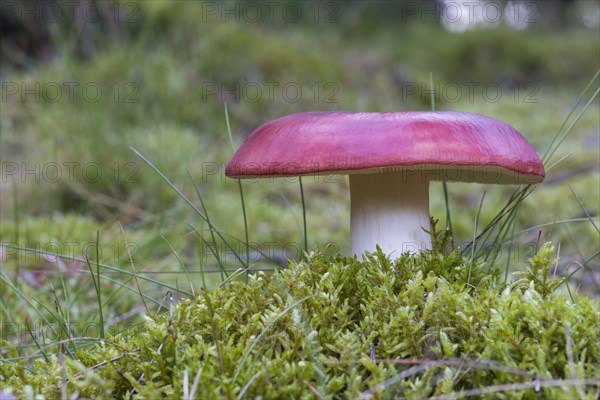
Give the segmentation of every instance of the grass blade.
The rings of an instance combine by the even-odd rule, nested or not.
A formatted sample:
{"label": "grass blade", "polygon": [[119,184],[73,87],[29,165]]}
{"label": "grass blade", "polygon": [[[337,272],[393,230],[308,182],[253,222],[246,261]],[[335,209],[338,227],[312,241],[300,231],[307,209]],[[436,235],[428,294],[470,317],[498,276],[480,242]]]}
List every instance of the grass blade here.
{"label": "grass blade", "polygon": [[[12,180],[13,192],[13,197],[14,219],[15,242],[18,246],[20,240],[19,233],[19,207],[18,196],[17,191],[16,180]],[[19,286],[20,258],[17,257],[15,265],[14,280],[15,286],[18,290]]]}
{"label": "grass blade", "polygon": [[568,184],[568,186],[571,192],[581,208],[590,222],[591,223],[598,233],[600,233],[600,230],[587,210],[580,199],[576,194],[570,184]]}
{"label": "grass blade", "polygon": [[191,281],[189,274],[185,265],[181,259],[178,254],[168,240],[163,236],[161,236],[163,239],[167,244],[178,261],[185,275],[190,286],[191,292],[194,299],[196,297],[192,282]]}
{"label": "grass blade", "polygon": [[592,85],[595,80],[600,76],[600,69],[598,69],[596,73],[588,83],[579,96],[574,105],[564,120],[561,126],[556,133],[550,144],[542,157],[542,161],[546,164],[552,154],[556,149],[552,150],[554,143],[556,143],[561,131],[563,130],[571,116],[575,111],[577,107],[584,97],[586,93]]}
{"label": "grass blade", "polygon": [[201,274],[203,289],[202,293],[208,309],[212,332],[214,341],[216,345],[220,373],[223,374],[224,370],[223,366],[222,355],[219,339],[217,333],[216,325],[214,321],[214,310],[208,291],[207,287],[204,273],[203,268],[203,251],[204,239],[200,234],[199,239],[199,263]]}
{"label": "grass blade", "polygon": [[191,181],[202,208],[202,210],[206,218],[209,228],[213,246],[214,246],[214,250],[211,250],[215,257],[217,261],[220,268],[222,269],[221,274],[221,279],[224,280],[227,275],[226,269],[222,263],[215,236],[215,228],[210,221],[210,218],[198,186],[193,178],[189,169],[186,169],[188,175]]}
{"label": "grass blade", "polygon": [[[133,278],[137,278],[171,290],[177,290],[177,288],[173,286],[145,276],[138,273],[132,273],[131,271],[125,270],[103,263],[98,263],[101,267],[110,271],[125,274]],[[62,254],[53,253],[48,251],[23,247],[8,245],[3,243],[3,247],[28,252],[34,254],[52,255],[53,256],[69,260],[78,261],[83,263],[87,260],[78,257]],[[102,275],[103,279],[108,279],[107,275]],[[189,296],[192,294],[188,292],[182,292]],[[147,299],[149,296],[144,295]],[[0,277],[2,277],[1,273]],[[155,302],[154,298],[153,302]]]}
{"label": "grass blade", "polygon": [[40,345],[37,339],[30,326],[30,322],[27,318],[25,321],[25,325],[30,336],[34,342],[36,347],[38,348],[38,350],[42,355],[46,362],[50,362],[44,350]]}
{"label": "grass blade", "polygon": [[[455,244],[453,231],[452,227],[451,214],[449,204],[448,189],[446,181],[442,181],[443,190],[445,203],[446,215],[446,230],[450,231],[451,247],[453,251],[455,248]],[[429,74],[429,83],[431,99],[431,110],[436,112],[435,95],[435,88],[433,82],[433,76],[431,71]]]}
{"label": "grass blade", "polygon": [[[280,192],[280,195],[284,202],[288,208],[294,220],[297,229],[300,234],[300,238],[305,241],[306,237],[303,233],[303,232],[297,217],[293,210],[292,205],[288,199],[283,192]],[[305,247],[305,251],[307,251],[306,246]]]}
{"label": "grass blade", "polygon": [[[473,238],[473,243],[474,241],[475,243],[478,226],[479,218],[480,218],[480,214],[483,204],[485,198],[486,192],[484,191],[482,195],[477,215],[474,223]],[[468,286],[470,284],[471,274],[472,267],[475,260],[475,246],[472,246],[471,253],[471,260],[470,260],[468,273],[467,282]]]}
{"label": "grass blade", "polygon": [[302,209],[303,221],[304,235],[303,233],[304,245],[304,249],[305,253],[308,253],[308,244],[307,231],[306,210],[305,199],[302,180],[302,178],[300,175],[299,180],[299,184],[301,196]]}
{"label": "grass blade", "polygon": [[98,303],[99,316],[100,332],[100,338],[104,340],[104,321],[103,316],[101,295],[100,280],[99,250],[99,231],[97,231],[96,240],[96,277],[95,277],[90,261],[86,256],[86,263],[90,272],[94,286]]}
{"label": "grass blade", "polygon": [[[535,186],[531,185],[527,185],[519,188],[515,191],[502,209],[483,230],[479,236],[465,247],[462,252],[463,255],[467,254],[477,242],[481,243],[485,243],[495,231],[494,247],[497,248],[489,252],[483,247],[475,253],[475,258],[484,256],[486,261],[497,256],[498,250],[498,245],[504,244],[508,237],[511,238],[515,237],[514,232],[516,221],[516,217],[522,201],[534,190]],[[569,135],[577,123],[592,103],[598,96],[600,89],[596,90],[570,124],[568,123],[577,108],[593,84],[600,75],[600,68],[583,90],[579,97],[553,138],[541,160],[547,165],[551,157]],[[562,157],[547,168],[548,172],[569,155]]]}
{"label": "grass blade", "polygon": [[[236,178],[237,181],[240,197],[243,217],[244,225],[245,240],[246,256],[246,269],[248,270],[250,266],[250,257],[249,250],[250,252],[249,243],[249,238],[247,218],[246,210],[241,180]],[[232,152],[233,154],[235,151],[229,118],[227,104],[228,103],[224,102],[224,107],[227,130],[231,146]],[[248,275],[247,273],[246,279],[248,279]]]}
{"label": "grass blade", "polygon": [[149,310],[142,293],[141,287],[137,278],[137,274],[131,253],[129,247],[129,243],[127,239],[123,228],[120,222],[121,221],[117,221],[118,224],[125,242],[125,248],[127,251],[130,263],[133,273],[135,283],[139,293],[141,299],[147,314],[149,314]]}
{"label": "grass blade", "polygon": [[545,164],[552,156],[564,141],[568,137],[572,131],[574,127],[580,119],[585,113],[591,104],[596,98],[600,92],[600,88],[598,88],[582,109],[577,115],[569,126],[565,132],[556,142],[556,145],[553,141],[552,145],[555,145],[553,149],[549,153],[547,157],[543,160]]}
{"label": "grass blade", "polygon": [[[205,215],[194,205],[192,201],[175,186],[150,160],[134,148],[130,147],[132,151],[152,168],[173,190],[188,204],[199,217],[210,225],[214,227],[214,225],[210,224]],[[220,232],[219,230],[215,228],[215,232],[233,254],[235,254],[240,263],[244,264],[244,262],[237,254],[233,248]],[[243,243],[240,239],[235,239],[237,240]]]}

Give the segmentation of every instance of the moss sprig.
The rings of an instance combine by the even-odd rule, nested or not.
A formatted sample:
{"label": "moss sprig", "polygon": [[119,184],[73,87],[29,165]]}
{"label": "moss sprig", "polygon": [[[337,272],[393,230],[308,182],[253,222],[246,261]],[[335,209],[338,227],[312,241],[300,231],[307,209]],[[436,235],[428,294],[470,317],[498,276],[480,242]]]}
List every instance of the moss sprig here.
{"label": "moss sprig", "polygon": [[[250,275],[248,282],[233,281],[208,293],[174,304],[172,318],[167,314],[147,319],[143,330],[122,332],[109,338],[124,348],[141,350],[123,355],[118,347],[101,344],[81,349],[74,359],[65,363],[68,394],[83,397],[128,397],[135,387],[134,398],[181,398],[185,392],[184,375],[203,369],[196,393],[199,398],[319,398],[336,399],[364,397],[379,398],[453,396],[463,393],[481,393],[482,398],[500,395],[507,398],[567,398],[583,395],[592,398],[600,383],[600,346],[597,339],[599,302],[580,295],[574,303],[555,289],[550,270],[555,261],[553,247],[548,243],[530,260],[530,270],[512,285],[505,286],[497,273],[487,273],[481,265],[471,265],[455,251],[445,255],[434,249],[417,255],[404,254],[394,260],[379,251],[367,255],[363,261],[338,255],[333,257],[315,251],[304,260],[290,263],[288,270]],[[61,396],[59,358],[51,353],[47,361],[38,358],[30,365],[8,356],[0,362],[0,390],[10,390],[18,397],[54,398]],[[212,324],[216,330],[223,359],[219,360]],[[171,323],[171,332],[159,353],[158,350]],[[211,300],[213,312],[208,312],[207,297]],[[143,372],[144,381],[135,381]],[[466,283],[470,269],[472,282]]]}

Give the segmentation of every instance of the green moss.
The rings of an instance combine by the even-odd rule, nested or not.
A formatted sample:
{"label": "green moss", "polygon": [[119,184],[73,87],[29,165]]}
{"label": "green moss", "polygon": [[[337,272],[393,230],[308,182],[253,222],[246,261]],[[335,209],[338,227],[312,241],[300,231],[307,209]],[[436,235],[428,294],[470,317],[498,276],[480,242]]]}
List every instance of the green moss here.
{"label": "green moss", "polygon": [[[147,320],[142,330],[125,332],[111,339],[119,346],[107,342],[80,350],[74,358],[61,363],[53,354],[45,361],[38,359],[30,366],[5,360],[0,365],[0,388],[13,390],[19,397],[33,392],[49,398],[59,396],[61,376],[68,376],[67,392],[86,397],[126,397],[133,387],[141,398],[183,397],[183,374],[188,376],[189,388],[200,368],[201,374],[197,395],[202,398],[233,398],[244,392],[246,398],[311,398],[315,390],[327,398],[353,398],[367,391],[380,398],[423,397],[497,385],[530,382],[539,377],[541,393],[533,389],[502,392],[508,398],[561,398],[576,395],[578,389],[566,383],[561,387],[545,387],[544,379],[590,379],[599,375],[600,347],[597,339],[599,302],[579,295],[574,301],[551,290],[557,283],[547,276],[554,263],[552,246],[546,245],[530,260],[531,268],[511,285],[503,285],[495,272],[489,275],[481,265],[470,265],[455,252],[444,256],[435,249],[416,256],[405,255],[393,261],[380,252],[367,254],[364,261],[339,256],[332,258],[313,253],[306,261],[290,264],[289,268],[271,274],[257,273],[246,283],[234,281],[194,300],[183,300],[173,305],[171,320],[168,313]],[[593,398],[594,386],[583,386],[579,388]],[[215,315],[212,319],[205,299],[209,297]],[[89,368],[111,358],[115,360],[96,369]]]}

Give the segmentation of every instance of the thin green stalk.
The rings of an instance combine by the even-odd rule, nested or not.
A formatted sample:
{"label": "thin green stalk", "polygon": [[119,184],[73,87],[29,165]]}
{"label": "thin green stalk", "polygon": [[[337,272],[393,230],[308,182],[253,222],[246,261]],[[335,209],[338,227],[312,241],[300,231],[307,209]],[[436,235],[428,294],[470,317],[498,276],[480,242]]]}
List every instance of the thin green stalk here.
{"label": "thin green stalk", "polygon": [[[473,234],[473,242],[475,242],[476,238],[476,237],[480,215],[486,192],[484,191],[481,199],[477,215],[475,220]],[[471,260],[470,260],[468,273],[467,282],[468,286],[470,284],[471,274],[472,267],[475,260],[474,255],[475,257],[475,246],[473,246],[471,252]]]}
{"label": "thin green stalk", "polygon": [[433,83],[433,76],[431,71],[430,70],[429,77],[430,94],[431,104],[431,109],[432,111],[436,111],[435,100],[435,89]]}
{"label": "thin green stalk", "polygon": [[57,312],[61,319],[62,324],[68,337],[72,338],[73,336],[72,332],[70,329],[70,319],[69,310],[68,306],[69,302],[68,296],[66,290],[66,286],[63,273],[62,273],[59,262],[59,257],[54,256],[54,264],[56,265],[60,282],[61,282],[62,294],[64,298],[65,306],[68,307],[64,310],[59,298],[52,284],[49,284],[54,297],[55,305]]}
{"label": "thin green stalk", "polygon": [[[596,98],[600,92],[600,86],[588,101],[583,108],[577,115],[569,126],[565,132],[558,140],[554,147],[543,161],[546,163],[552,156],[560,146],[563,142],[570,134],[574,127],[587,110],[587,109]],[[554,145],[554,142],[551,144]]]}
{"label": "thin green stalk", "polygon": [[[169,289],[176,291],[178,289],[173,286],[149,277],[145,277],[144,275],[125,270],[103,263],[98,263],[102,268],[113,272],[125,274],[133,278],[134,277],[163,287]],[[7,245],[3,245],[7,248],[27,252],[32,254],[49,255],[60,257],[64,259],[82,262],[83,264],[87,260],[66,254],[58,254],[31,248]],[[5,282],[8,282],[5,277],[4,278],[1,273],[0,276]],[[185,295],[191,296],[191,293],[182,291]],[[104,279],[108,279],[106,275],[102,275]],[[11,283],[12,289],[16,288]],[[143,296],[146,298],[152,298],[148,296]],[[157,302],[154,298],[152,302]]]}
{"label": "thin green stalk", "polygon": [[[50,328],[55,336],[58,334],[53,325],[46,317],[33,303],[29,298],[22,293],[18,289],[0,269],[0,280],[10,288],[17,296],[20,300],[29,318],[33,320],[33,313],[37,314],[41,320],[46,324],[44,325]],[[103,279],[125,288],[132,292],[136,292],[135,289],[123,283],[122,281],[116,280],[105,275],[101,275]],[[51,254],[55,256],[59,256],[58,254],[49,253],[45,251],[23,248],[15,246],[13,248],[23,251],[27,251],[34,254]],[[86,260],[66,255],[60,255],[63,259],[76,260],[85,264]],[[139,278],[147,280],[166,287],[170,287],[170,286],[154,280],[142,276]],[[128,274],[128,271],[121,271],[114,267],[101,264],[104,268]],[[146,299],[156,304],[160,303],[156,300],[149,296],[143,295]],[[41,303],[35,299],[34,300],[37,304]]]}
{"label": "thin green stalk", "polygon": [[563,161],[569,157],[574,153],[575,153],[575,150],[569,152],[550,165],[546,167],[545,166],[546,174],[547,174],[558,165]]}
{"label": "thin green stalk", "polygon": [[[232,253],[240,263],[240,264],[244,265],[244,261],[239,255],[231,246],[228,242],[225,242],[226,246],[229,248]],[[188,223],[188,225],[194,232],[197,236],[201,236],[201,232],[196,229],[195,227]],[[209,248],[214,255],[214,251],[210,244],[206,242],[203,243],[206,243]],[[244,243],[242,241],[238,240],[242,243]],[[227,278],[224,280],[227,281]]]}
{"label": "thin green stalk", "polygon": [[104,321],[103,316],[101,295],[100,280],[100,267],[98,263],[99,253],[99,231],[97,231],[96,239],[96,273],[97,277],[95,277],[92,268],[91,264],[86,257],[86,263],[90,272],[96,293],[98,304],[99,312],[100,334],[100,338],[104,340]]}
{"label": "thin green stalk", "polygon": [[[2,310],[3,317],[0,321],[10,323],[8,324],[14,325],[14,321],[11,317],[12,311],[10,311],[3,298],[1,296],[0,298],[0,306]],[[6,318],[6,320],[3,319]]]}
{"label": "thin green stalk", "polygon": [[497,231],[496,235],[493,242],[496,246],[492,257],[492,252],[485,253],[485,261],[492,260],[491,264],[492,266],[494,262],[500,249],[500,245],[504,243],[509,230],[513,230],[517,220],[517,216],[521,205],[527,194],[526,190],[521,190],[515,204],[509,211],[506,218],[500,223],[500,227]]}
{"label": "thin green stalk", "polygon": [[[10,288],[17,296],[20,300],[23,307],[31,320],[33,320],[33,312],[35,312],[39,317],[52,331],[56,336],[56,331],[44,314],[37,308],[35,306],[31,300],[21,292],[4,272],[0,268],[0,280]],[[35,299],[32,300],[36,301]]]}
{"label": "thin green stalk", "polygon": [[[151,271],[144,271],[144,273],[160,275],[176,275],[187,274],[191,276],[193,274],[199,274],[199,271],[167,271],[153,270]],[[253,267],[250,271],[263,271],[268,272],[266,271],[272,272],[277,269],[270,267],[263,267],[261,268],[257,267]],[[218,273],[220,269],[209,269],[205,268],[204,271],[206,273]],[[228,269],[227,272],[234,273],[240,269]],[[210,264],[205,261],[205,265]]]}
{"label": "thin green stalk", "polygon": [[592,260],[600,254],[600,250],[598,250],[595,252],[582,263],[581,264],[582,267],[584,267]]}
{"label": "thin green stalk", "polygon": [[219,339],[217,333],[216,325],[214,319],[214,310],[208,291],[205,278],[203,263],[203,252],[204,240],[202,236],[199,236],[199,265],[201,273],[203,289],[202,293],[205,300],[211,323],[211,327],[214,341],[216,345],[219,368],[220,373],[223,374],[224,372],[221,349]]}
{"label": "thin green stalk", "polygon": [[[131,353],[138,352],[140,348],[129,351],[125,348],[117,343],[111,341],[106,339],[101,339],[90,337],[75,337],[61,340],[44,345],[41,350],[39,350],[29,355],[25,356],[16,357],[10,358],[2,358],[1,361],[4,362],[11,362],[21,360],[31,360],[37,356],[37,354],[50,348],[71,342],[89,342],[89,344],[100,343],[100,342],[112,345],[119,350],[124,353]],[[33,371],[28,369],[29,371]]]}
{"label": "thin green stalk", "polygon": [[575,304],[576,302],[571,290],[569,283],[569,279],[576,273],[580,270],[584,268],[583,267],[579,267],[569,274],[563,281],[567,287],[568,293],[572,302]]}
{"label": "thin green stalk", "polygon": [[[132,151],[145,162],[168,184],[177,194],[180,197],[186,202],[199,217],[211,226],[214,227],[214,225],[210,224],[206,217],[187,196],[184,195],[150,160],[134,148],[130,146],[130,150]],[[231,252],[235,255],[239,262],[240,262],[243,266],[244,262],[219,230],[215,228],[215,232],[224,243]],[[237,240],[243,243],[240,239],[235,239]]]}
{"label": "thin green stalk", "polygon": [[[113,283],[119,287],[119,288],[123,288],[133,293],[139,294],[138,290],[132,286],[126,284],[134,278],[129,276],[126,283],[121,280],[118,280],[102,274],[100,276],[102,280],[107,281]],[[111,292],[107,299],[104,300],[104,306],[108,306],[112,303],[112,299],[113,299],[117,292],[116,290]],[[148,301],[156,305],[160,305],[160,301],[148,295],[143,294],[144,298]],[[167,285],[162,285],[166,287],[171,288],[171,286]],[[186,292],[182,291],[180,292],[190,295]]]}
{"label": "thin green stalk", "polygon": [[[64,313],[60,304],[54,287],[50,284],[52,294],[53,294],[55,301],[56,312],[55,312],[43,302],[35,298],[33,299],[35,302],[49,313],[53,320],[55,320],[58,326],[63,331],[67,338],[74,338],[69,329],[69,324],[65,317]],[[70,356],[74,358],[72,353],[67,345],[66,349]]]}
{"label": "thin green stalk", "polygon": [[[507,284],[508,280],[508,275],[510,264],[512,250],[511,241],[509,241],[508,254],[507,260],[506,262],[504,280],[504,284]],[[514,234],[514,232],[516,228],[516,223],[512,224],[511,235],[512,237]],[[495,259],[495,257],[492,261],[492,265]],[[518,211],[517,212],[516,210],[515,215],[517,215]]]}
{"label": "thin green stalk", "polygon": [[[270,256],[266,254],[258,247],[251,245],[249,245],[250,250],[254,250],[266,260],[270,261],[273,263],[277,263]],[[244,261],[232,248],[227,241],[225,243],[236,258],[243,266]],[[224,240],[224,236],[227,236],[236,241],[244,245],[243,241],[228,234],[221,234],[217,231],[216,231],[219,236]],[[192,225],[188,223],[188,226],[193,230],[196,235],[200,235],[200,232]],[[213,247],[209,243],[205,241],[208,248],[213,252]],[[228,281],[231,277],[229,276],[224,282]],[[246,267],[242,269],[246,272]]]}
{"label": "thin green stalk", "polygon": [[[245,239],[246,257],[246,265],[245,267],[248,272],[250,264],[250,257],[249,238],[247,218],[246,210],[241,180],[237,178],[237,182],[240,196],[242,209],[244,224]],[[231,146],[232,152],[233,154],[235,151],[235,149],[232,136],[229,118],[227,104],[228,103],[224,102],[224,107],[227,130]],[[246,275],[246,280],[248,280],[249,271]]]}
{"label": "thin green stalk", "polygon": [[198,186],[193,178],[189,169],[186,169],[188,175],[191,181],[201,205],[204,214],[206,218],[208,224],[214,250],[211,250],[215,257],[221,269],[221,280],[224,280],[227,275],[225,267],[221,261],[220,253],[219,252],[218,247],[215,236],[215,228],[210,221],[210,218]]}
{"label": "thin green stalk", "polygon": [[96,240],[96,271],[98,279],[97,286],[98,289],[97,292],[99,310],[100,326],[100,338],[103,339],[105,338],[104,329],[104,321],[102,307],[101,293],[100,278],[100,268],[99,261],[100,257],[99,242],[99,231],[97,231]]}
{"label": "thin green stalk", "polygon": [[125,248],[128,254],[129,261],[133,272],[134,281],[138,290],[141,299],[148,316],[150,314],[149,309],[143,295],[141,287],[137,278],[137,272],[135,269],[135,265],[133,259],[129,250],[129,244],[122,225],[118,220],[118,224],[122,235],[123,236]]}
{"label": "thin green stalk", "polygon": [[247,391],[250,387],[260,375],[264,374],[266,372],[263,370],[258,372],[246,383],[246,384],[242,389],[238,395],[237,398],[239,400],[243,399],[244,396]]}
{"label": "thin green stalk", "polygon": [[302,177],[299,177],[299,183],[301,196],[302,210],[303,219],[304,239],[304,249],[305,253],[308,253],[308,244],[307,231],[306,210],[305,199],[302,180]]}
{"label": "thin green stalk", "polygon": [[[516,223],[516,215],[522,201],[534,190],[535,186],[528,185],[515,191],[504,207],[483,230],[481,234],[477,237],[477,241],[481,242],[481,238],[487,239],[496,231],[494,243],[504,243],[509,232],[513,231],[513,224]],[[542,159],[546,166],[550,158],[572,131],[574,127],[592,103],[598,96],[600,89],[596,90],[574,119],[565,130],[569,120],[586,94],[600,74],[600,68],[584,89],[574,105],[553,138]],[[482,248],[483,253],[477,252],[477,257],[485,255],[486,261],[492,256],[497,255],[497,251],[485,252],[485,248]],[[562,157],[547,168],[548,172],[569,155]],[[463,254],[472,249],[472,246],[476,246],[475,241],[465,247]]]}
{"label": "thin green stalk", "polygon": [[565,119],[564,120],[561,126],[556,133],[550,144],[546,150],[542,158],[543,163],[545,164],[551,156],[550,152],[554,144],[557,140],[559,136],[561,131],[563,130],[571,116],[574,112],[581,101],[595,80],[597,79],[600,74],[600,69],[598,69],[596,73],[588,83],[581,93]]}
{"label": "thin green stalk", "polygon": [[[573,113],[577,105],[582,99],[584,94],[598,74],[593,78],[578,99],[576,105],[569,113],[569,114],[556,134],[544,156],[545,164],[562,143],[569,135],[579,120],[583,115],[592,102],[598,95],[600,89],[597,90],[583,108],[579,114],[578,114],[562,136],[559,135],[562,130],[566,125],[569,118]],[[507,235],[508,229],[501,236],[504,227],[507,222],[509,227],[515,220],[515,216],[523,199],[529,195],[533,189],[533,188],[530,184],[519,192],[519,197],[514,207],[510,209],[508,222],[507,220],[501,225],[501,229],[496,238],[503,236],[502,239]],[[567,157],[564,156],[552,165],[550,169],[557,165],[561,161]]]}
{"label": "thin green stalk", "polygon": [[163,239],[167,244],[178,261],[181,268],[186,277],[187,280],[190,287],[193,298],[195,298],[196,297],[192,282],[186,267],[185,265],[171,244],[166,238],[166,237],[162,236]]}
{"label": "thin green stalk", "polygon": [[[496,243],[512,216],[517,205],[525,199],[533,190],[533,186],[527,185],[526,187],[515,190],[505,205],[502,209],[483,230],[477,237],[475,242],[472,242],[467,245],[463,251],[463,255],[468,253],[466,252],[471,250],[471,246],[476,246],[476,242],[485,243],[490,236],[495,232],[496,232],[496,237],[493,242]],[[488,253],[479,254],[478,251],[476,258],[486,254],[486,262],[489,257]],[[498,231],[494,231],[499,223],[500,227]],[[481,239],[485,237],[486,241]]]}
{"label": "thin green stalk", "polygon": [[73,337],[72,332],[70,329],[70,320],[68,315],[63,308],[55,288],[51,282],[50,285],[50,289],[53,295],[54,299],[54,304],[56,311],[56,318],[60,317],[61,324],[64,328],[67,337]]}
{"label": "thin green stalk", "polygon": [[[20,236],[19,233],[19,207],[17,189],[16,184],[16,180],[12,179],[13,193],[13,199],[14,219],[15,241],[16,244],[19,245]],[[20,265],[20,258],[21,257],[17,256],[15,266],[14,279],[16,288],[17,287],[18,289],[20,285],[19,281]]]}
{"label": "thin green stalk", "polygon": [[525,233],[540,229],[545,227],[568,223],[585,222],[589,222],[588,218],[582,218],[573,218],[545,223],[536,225],[522,230],[518,232],[513,236],[509,237],[507,240],[513,240],[517,237]]}
{"label": "thin green stalk", "polygon": [[29,334],[34,342],[39,351],[40,352],[47,363],[49,362],[49,360],[44,350],[40,345],[37,339],[36,340],[36,336],[32,331],[32,330],[30,326],[30,321],[29,319],[25,319],[25,325]]}
{"label": "thin green stalk", "polygon": [[451,215],[449,205],[449,201],[448,190],[446,181],[442,182],[443,187],[443,191],[445,203],[446,213],[446,229],[450,232],[451,246],[452,250],[456,249],[455,248],[455,243],[453,230],[452,226]]}
{"label": "thin green stalk", "polygon": [[[446,181],[442,181],[443,190],[445,203],[446,213],[446,230],[450,231],[451,246],[453,251],[455,248],[455,244],[453,231],[452,227],[451,214],[450,210],[449,203],[448,189]],[[429,82],[431,98],[431,110],[436,112],[435,95],[435,88],[433,82],[433,77],[431,71],[429,74]]]}
{"label": "thin green stalk", "polygon": [[294,220],[297,229],[300,235],[300,239],[303,240],[304,238],[303,232],[297,217],[293,210],[292,205],[288,199],[283,192],[280,192],[280,195],[284,202],[288,208]]}
{"label": "thin green stalk", "polygon": [[599,234],[600,234],[600,230],[598,226],[594,221],[592,217],[589,213],[588,211],[585,207],[583,203],[577,195],[571,186],[572,185],[568,185],[568,187],[586,216],[592,225]]}

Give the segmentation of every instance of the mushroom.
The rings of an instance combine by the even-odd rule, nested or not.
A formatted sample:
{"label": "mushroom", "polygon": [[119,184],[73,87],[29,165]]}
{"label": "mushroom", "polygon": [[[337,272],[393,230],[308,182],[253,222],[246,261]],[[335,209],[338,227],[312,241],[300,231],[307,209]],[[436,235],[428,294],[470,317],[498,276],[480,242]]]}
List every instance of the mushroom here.
{"label": "mushroom", "polygon": [[266,123],[256,129],[240,147],[226,167],[226,176],[234,178],[278,177],[330,174],[348,174],[350,183],[352,252],[356,255],[375,250],[378,244],[386,254],[408,252],[412,253],[431,248],[431,238],[425,230],[429,228],[429,181],[452,181],[505,184],[529,184],[541,182],[545,175],[544,167],[534,149],[518,131],[505,123],[489,117],[465,112],[439,111],[435,112],[308,112],[289,115]]}

